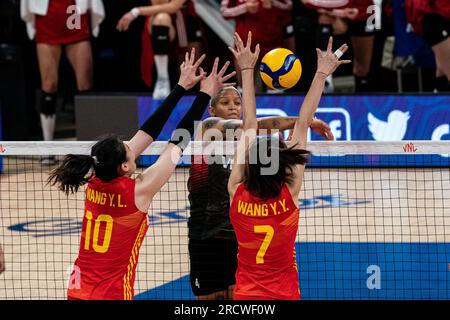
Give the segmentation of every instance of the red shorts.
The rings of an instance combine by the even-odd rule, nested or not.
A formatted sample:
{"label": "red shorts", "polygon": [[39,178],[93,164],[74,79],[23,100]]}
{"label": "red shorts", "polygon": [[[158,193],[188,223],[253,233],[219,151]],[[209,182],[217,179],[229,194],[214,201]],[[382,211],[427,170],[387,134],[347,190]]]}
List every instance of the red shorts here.
{"label": "red shorts", "polygon": [[75,5],[75,0],[50,0],[47,15],[45,16],[36,15],[36,43],[42,43],[56,45],[74,43],[91,39],[90,38],[89,14],[85,14],[78,17],[75,16],[75,10],[68,7]]}

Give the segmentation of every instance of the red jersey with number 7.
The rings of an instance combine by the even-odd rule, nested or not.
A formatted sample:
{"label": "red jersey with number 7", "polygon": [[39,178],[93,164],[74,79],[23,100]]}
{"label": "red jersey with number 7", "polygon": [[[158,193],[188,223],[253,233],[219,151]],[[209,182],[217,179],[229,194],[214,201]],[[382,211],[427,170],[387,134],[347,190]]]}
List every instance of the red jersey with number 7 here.
{"label": "red jersey with number 7", "polygon": [[147,213],[140,211],[135,204],[135,180],[127,177],[118,177],[107,183],[93,176],[86,189],[85,211],[83,219],[79,253],[70,276],[68,292],[68,299],[111,300],[132,300],[134,296],[134,284],[139,253],[140,248],[148,228]]}
{"label": "red jersey with number 7", "polygon": [[283,185],[279,197],[267,200],[262,200],[250,194],[244,184],[240,184],[237,189],[232,201],[230,209],[230,217],[238,242],[238,266],[236,274],[236,283],[234,293],[234,300],[270,300],[274,299],[293,300],[300,300],[300,294],[296,261],[296,255],[294,246],[298,228],[299,212],[286,185]]}

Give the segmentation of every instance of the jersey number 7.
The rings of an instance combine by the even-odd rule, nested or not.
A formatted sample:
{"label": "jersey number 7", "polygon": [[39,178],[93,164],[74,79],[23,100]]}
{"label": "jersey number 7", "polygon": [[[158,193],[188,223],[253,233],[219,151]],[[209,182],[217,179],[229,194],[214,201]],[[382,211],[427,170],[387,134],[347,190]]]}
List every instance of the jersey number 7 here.
{"label": "jersey number 7", "polygon": [[256,264],[263,264],[264,262],[264,256],[271,242],[274,235],[274,230],[272,226],[268,225],[255,225],[254,228],[254,232],[257,233],[266,233],[266,235],[260,247],[256,256]]}

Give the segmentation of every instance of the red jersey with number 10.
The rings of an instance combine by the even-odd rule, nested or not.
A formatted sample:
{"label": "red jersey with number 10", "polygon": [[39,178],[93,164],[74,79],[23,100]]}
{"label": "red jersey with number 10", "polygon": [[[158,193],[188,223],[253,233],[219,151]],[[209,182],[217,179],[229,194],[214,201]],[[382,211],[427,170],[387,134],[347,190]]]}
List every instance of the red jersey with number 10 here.
{"label": "red jersey with number 10", "polygon": [[136,267],[138,260],[139,250],[148,228],[147,213],[142,212],[135,206],[135,180],[127,177],[119,177],[108,182],[104,182],[94,176],[87,187],[85,205],[79,253],[74,265],[69,283],[68,294],[68,299],[121,300],[132,300],[134,296],[134,284]]}
{"label": "red jersey with number 10", "polygon": [[267,300],[273,299],[294,300],[300,299],[296,255],[294,245],[298,228],[299,212],[286,185],[282,186],[280,195],[276,198],[263,201],[251,195],[244,185],[240,184],[237,189],[230,208],[230,218],[235,231],[238,242],[238,266],[236,274],[236,284],[234,292],[234,300],[244,299]]}

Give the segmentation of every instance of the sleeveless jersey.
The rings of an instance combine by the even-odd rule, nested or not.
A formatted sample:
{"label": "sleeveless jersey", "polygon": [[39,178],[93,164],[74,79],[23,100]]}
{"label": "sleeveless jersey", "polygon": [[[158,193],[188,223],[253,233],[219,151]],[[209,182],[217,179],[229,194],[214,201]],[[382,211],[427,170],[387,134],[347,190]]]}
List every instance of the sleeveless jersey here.
{"label": "sleeveless jersey", "polygon": [[42,43],[54,45],[67,44],[88,40],[90,39],[90,18],[88,13],[79,16],[80,27],[69,29],[67,26],[68,20],[73,14],[73,12],[69,10],[70,13],[67,13],[68,7],[77,5],[75,0],[50,0],[48,8],[47,15],[45,16],[35,15],[36,39],[36,43]]}
{"label": "sleeveless jersey", "polygon": [[300,299],[296,255],[294,245],[298,228],[299,212],[286,185],[282,186],[281,192],[278,197],[264,201],[250,194],[243,184],[239,184],[230,207],[230,216],[238,242],[238,266],[236,274],[236,284],[234,294],[234,300],[248,299],[269,300],[274,299],[293,300]]}
{"label": "sleeveless jersey", "polygon": [[189,238],[193,239],[202,240],[212,238],[235,239],[234,232],[230,221],[229,214],[230,201],[227,186],[231,168],[232,159],[219,156],[215,157],[201,156],[193,156],[188,183],[190,207],[190,216],[188,221],[189,233]]}
{"label": "sleeveless jersey", "polygon": [[93,176],[86,189],[85,211],[83,219],[79,253],[74,265],[69,283],[68,294],[68,299],[91,299],[132,300],[134,296],[134,286],[136,266],[138,261],[139,251],[148,227],[147,213],[142,212],[135,206],[135,180],[127,177],[119,177],[108,182],[104,182]]}

